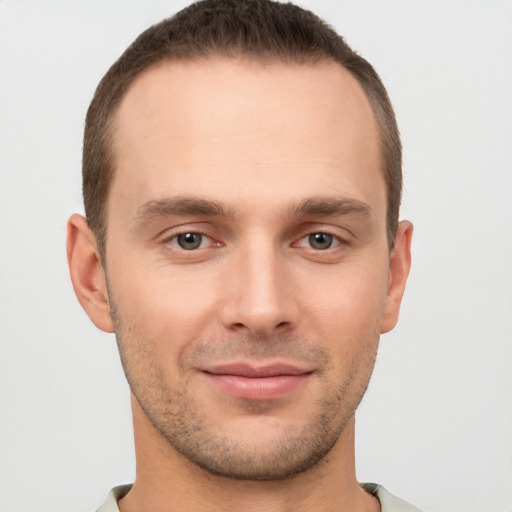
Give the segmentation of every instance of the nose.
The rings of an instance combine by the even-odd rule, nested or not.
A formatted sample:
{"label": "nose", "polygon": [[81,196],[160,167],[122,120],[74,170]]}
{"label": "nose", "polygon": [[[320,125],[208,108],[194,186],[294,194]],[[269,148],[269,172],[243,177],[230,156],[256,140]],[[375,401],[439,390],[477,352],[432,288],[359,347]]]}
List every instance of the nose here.
{"label": "nose", "polygon": [[278,254],[272,243],[258,242],[254,243],[245,250],[240,252],[228,265],[226,278],[223,284],[224,295],[219,312],[221,322],[225,328],[259,337],[266,336],[291,330],[296,324],[298,316],[298,310],[293,288],[293,277],[285,256]]}

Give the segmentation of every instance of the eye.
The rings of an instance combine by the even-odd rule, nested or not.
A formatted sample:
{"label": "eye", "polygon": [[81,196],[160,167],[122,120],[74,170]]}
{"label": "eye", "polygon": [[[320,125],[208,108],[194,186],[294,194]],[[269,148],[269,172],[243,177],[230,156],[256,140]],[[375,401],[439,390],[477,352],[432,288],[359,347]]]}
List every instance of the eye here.
{"label": "eye", "polygon": [[308,242],[310,246],[314,249],[319,250],[325,250],[330,248],[333,244],[335,237],[327,233],[320,232],[316,233],[312,233],[308,235]]}
{"label": "eye", "polygon": [[188,251],[197,249],[202,246],[204,241],[210,239],[206,236],[201,233],[193,232],[186,233],[182,233],[175,236],[172,240],[173,243],[183,249]]}
{"label": "eye", "polygon": [[294,246],[315,251],[326,251],[329,249],[333,249],[341,245],[346,243],[343,239],[333,234],[322,231],[318,231],[316,232],[311,232],[300,239]]}
{"label": "eye", "polygon": [[347,255],[352,246],[350,238],[350,234],[345,234],[346,230],[337,226],[328,225],[324,226],[311,226],[303,227],[301,235],[292,243],[292,247],[299,250],[296,254],[310,261],[321,263],[338,263]]}

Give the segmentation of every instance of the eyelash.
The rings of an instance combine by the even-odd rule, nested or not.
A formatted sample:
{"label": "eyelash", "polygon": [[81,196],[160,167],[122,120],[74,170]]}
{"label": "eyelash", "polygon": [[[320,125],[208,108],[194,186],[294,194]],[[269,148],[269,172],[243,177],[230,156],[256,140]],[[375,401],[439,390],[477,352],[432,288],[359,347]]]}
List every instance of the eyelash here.
{"label": "eyelash", "polygon": [[[180,245],[178,241],[179,237],[189,235],[198,235],[201,237],[200,246],[205,242],[204,238],[208,239],[213,242],[212,238],[202,231],[198,230],[192,230],[188,231],[179,232],[172,235],[163,240],[163,243],[172,245],[178,249],[187,252],[192,252],[198,249],[202,248],[202,247],[187,249]],[[214,244],[220,246],[220,243],[216,243]]]}
{"label": "eyelash", "polygon": [[[308,244],[307,248],[315,251],[316,252],[324,252],[330,249],[334,249],[339,246],[346,242],[338,236],[332,233],[325,231],[320,230],[318,231],[313,231],[301,237],[295,245],[301,247],[300,242],[304,241]],[[313,242],[312,237],[315,237],[319,235],[325,237],[329,237],[330,239],[328,246],[324,248],[316,248],[312,246]]]}
{"label": "eyelash", "polygon": [[[297,242],[293,244],[296,247],[304,247],[309,250],[313,250],[315,252],[324,252],[330,249],[334,249],[339,246],[348,243],[335,234],[320,230],[318,231],[312,231],[301,237]],[[205,238],[213,242],[215,246],[219,247],[223,245],[219,242],[214,242],[212,238],[202,231],[198,230],[194,231],[190,230],[174,234],[162,241],[165,244],[169,244],[182,251],[189,252],[193,252],[197,250],[202,249],[201,245],[205,242]],[[188,235],[201,236],[198,247],[192,247],[188,249],[179,243],[179,237],[185,236]],[[315,237],[319,235],[330,239],[327,247],[323,248],[313,247],[313,242],[312,237]],[[305,242],[309,245],[306,247],[300,242],[307,241]]]}

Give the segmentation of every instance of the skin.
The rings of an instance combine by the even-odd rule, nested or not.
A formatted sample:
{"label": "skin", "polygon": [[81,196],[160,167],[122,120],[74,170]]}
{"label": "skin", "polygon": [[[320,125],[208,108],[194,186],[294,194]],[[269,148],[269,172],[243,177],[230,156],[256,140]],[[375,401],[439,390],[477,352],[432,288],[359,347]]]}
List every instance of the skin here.
{"label": "skin", "polygon": [[[131,387],[137,462],[135,487],[118,503],[122,512],[160,510],[215,510],[330,511],[380,510],[380,504],[358,486],[354,466],[354,413],[369,382],[381,333],[391,330],[396,323],[410,264],[411,223],[402,222],[391,252],[386,238],[386,198],[376,121],[365,95],[351,75],[337,64],[265,64],[232,59],[213,58],[189,62],[163,63],[139,76],[122,102],[116,120],[116,173],[107,208],[106,273],[102,267],[94,236],[81,216],[73,215],[68,225],[68,257],[75,291],[86,312],[100,329],[116,333],[125,372]],[[277,379],[250,379],[212,375],[211,370],[226,364],[263,368],[278,364]],[[283,377],[282,365],[297,368],[301,376]],[[289,389],[281,385],[287,378],[293,383]]]}

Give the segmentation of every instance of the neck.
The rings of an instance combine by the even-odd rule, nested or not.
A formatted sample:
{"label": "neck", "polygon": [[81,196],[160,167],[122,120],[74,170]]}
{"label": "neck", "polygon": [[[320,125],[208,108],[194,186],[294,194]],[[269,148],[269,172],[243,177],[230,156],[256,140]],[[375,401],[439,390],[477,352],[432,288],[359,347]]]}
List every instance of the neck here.
{"label": "neck", "polygon": [[330,452],[312,468],[288,479],[275,481],[255,481],[239,480],[213,475],[197,466],[175,450],[156,433],[136,401],[132,398],[137,466],[135,482],[131,491],[119,501],[120,512],[144,512],[155,510],[162,512],[172,512],[184,510],[188,512],[211,512],[213,503],[215,509],[225,512],[257,512],[267,511],[278,512],[333,512],[380,511],[379,501],[361,489],[356,480],[354,456],[354,419],[350,420]]}

